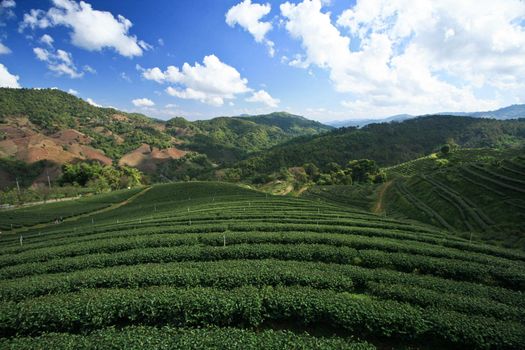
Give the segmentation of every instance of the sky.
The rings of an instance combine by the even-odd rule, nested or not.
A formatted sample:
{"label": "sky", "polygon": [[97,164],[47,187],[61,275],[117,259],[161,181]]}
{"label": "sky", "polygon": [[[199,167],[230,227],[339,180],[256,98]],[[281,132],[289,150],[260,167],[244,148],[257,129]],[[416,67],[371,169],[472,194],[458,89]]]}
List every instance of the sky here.
{"label": "sky", "polygon": [[377,118],[406,113],[415,115],[448,111],[482,111],[525,102],[525,0],[306,0],[302,1],[214,0],[85,0],[0,0],[0,86],[18,88],[60,88],[96,105],[143,113],[161,119],[183,116],[191,120],[222,116],[286,111],[324,122],[350,119]]}

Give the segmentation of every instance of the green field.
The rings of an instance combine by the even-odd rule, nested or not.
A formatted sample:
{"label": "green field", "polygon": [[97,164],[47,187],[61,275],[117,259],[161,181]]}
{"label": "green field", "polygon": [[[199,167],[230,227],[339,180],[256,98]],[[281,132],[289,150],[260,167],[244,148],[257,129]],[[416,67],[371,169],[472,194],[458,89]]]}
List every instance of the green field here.
{"label": "green field", "polygon": [[138,198],[114,209],[86,214],[73,220],[28,230],[21,245],[18,234],[5,233],[0,236],[0,348],[34,349],[125,348],[205,348],[268,349],[297,348],[336,349],[412,348],[435,349],[524,349],[525,342],[525,253],[467,240],[435,227],[372,214],[365,210],[325,200],[275,196],[223,183],[192,182],[152,186]]}
{"label": "green field", "polygon": [[511,149],[501,150],[481,148],[479,149],[460,149],[446,155],[436,153],[391,167],[383,169],[387,174],[387,182],[383,184],[365,184],[321,186],[313,186],[303,193],[302,197],[355,207],[381,215],[428,225],[448,231],[453,235],[519,249],[525,250],[525,160],[522,149]]}
{"label": "green field", "polygon": [[13,228],[17,228],[52,222],[60,218],[64,219],[100,210],[121,202],[140,192],[143,189],[132,189],[130,190],[120,190],[94,196],[88,196],[81,198],[72,200],[36,205],[18,209],[14,209],[0,210],[0,230],[7,230]]}
{"label": "green field", "polygon": [[525,159],[518,157],[486,161],[482,161],[474,157],[471,161],[459,163],[453,166],[431,171],[418,170],[416,175],[396,177],[385,195],[385,211],[458,232],[468,238],[473,231],[474,236],[487,241],[525,249],[525,188]]}

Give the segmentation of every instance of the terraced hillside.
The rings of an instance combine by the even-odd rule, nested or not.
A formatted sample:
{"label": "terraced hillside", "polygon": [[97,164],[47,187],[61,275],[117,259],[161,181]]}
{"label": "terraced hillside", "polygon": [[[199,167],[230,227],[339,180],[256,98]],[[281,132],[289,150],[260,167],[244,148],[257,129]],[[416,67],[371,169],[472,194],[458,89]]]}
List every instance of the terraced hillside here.
{"label": "terraced hillside", "polygon": [[55,222],[57,220],[61,221],[69,218],[73,218],[83,214],[89,213],[119,204],[127,200],[145,189],[134,188],[136,189],[114,191],[94,196],[81,197],[71,200],[37,205],[19,209],[7,210],[0,211],[0,230],[14,229],[24,227],[30,227],[35,225]]}
{"label": "terraced hillside", "polygon": [[[466,232],[465,237],[472,233],[485,240],[503,243],[510,246],[525,248],[525,188],[525,158],[515,157],[493,161],[472,161],[432,171],[421,171],[422,164],[416,166],[417,174],[407,177],[399,177],[394,180],[385,195],[385,210],[454,231]],[[403,171],[411,172],[408,167]]]}
{"label": "terraced hillside", "polygon": [[281,349],[285,348],[360,349],[411,347],[427,349],[522,349],[525,345],[525,253],[468,241],[430,227],[377,216],[358,209],[322,201],[272,196],[232,185],[217,183],[187,183],[154,186],[135,200],[116,208],[26,232],[21,246],[18,235],[5,233],[0,236],[0,348],[127,348],[190,348]]}

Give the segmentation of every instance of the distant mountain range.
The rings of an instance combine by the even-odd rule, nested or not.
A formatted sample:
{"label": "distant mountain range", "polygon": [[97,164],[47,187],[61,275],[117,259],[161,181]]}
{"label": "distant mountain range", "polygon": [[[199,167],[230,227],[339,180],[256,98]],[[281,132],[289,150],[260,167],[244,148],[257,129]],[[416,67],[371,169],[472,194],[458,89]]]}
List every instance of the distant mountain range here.
{"label": "distant mountain range", "polygon": [[[468,116],[480,118],[491,118],[500,120],[504,120],[521,118],[525,118],[525,104],[516,104],[491,111],[475,112],[443,112],[428,114],[426,115],[439,115],[462,116]],[[419,116],[417,116],[406,114],[401,114],[379,119],[352,119],[341,121],[328,122],[327,124],[336,127],[349,127],[354,126],[361,127],[370,124],[375,123],[394,122],[392,121],[399,122]]]}

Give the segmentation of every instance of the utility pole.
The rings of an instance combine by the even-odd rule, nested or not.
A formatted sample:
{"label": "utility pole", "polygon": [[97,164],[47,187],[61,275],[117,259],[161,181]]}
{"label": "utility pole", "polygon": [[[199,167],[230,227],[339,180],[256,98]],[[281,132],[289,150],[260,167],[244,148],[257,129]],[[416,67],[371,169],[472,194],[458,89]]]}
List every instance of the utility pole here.
{"label": "utility pole", "polygon": [[18,180],[18,178],[16,178],[16,182],[18,194],[20,195],[20,188]]}

